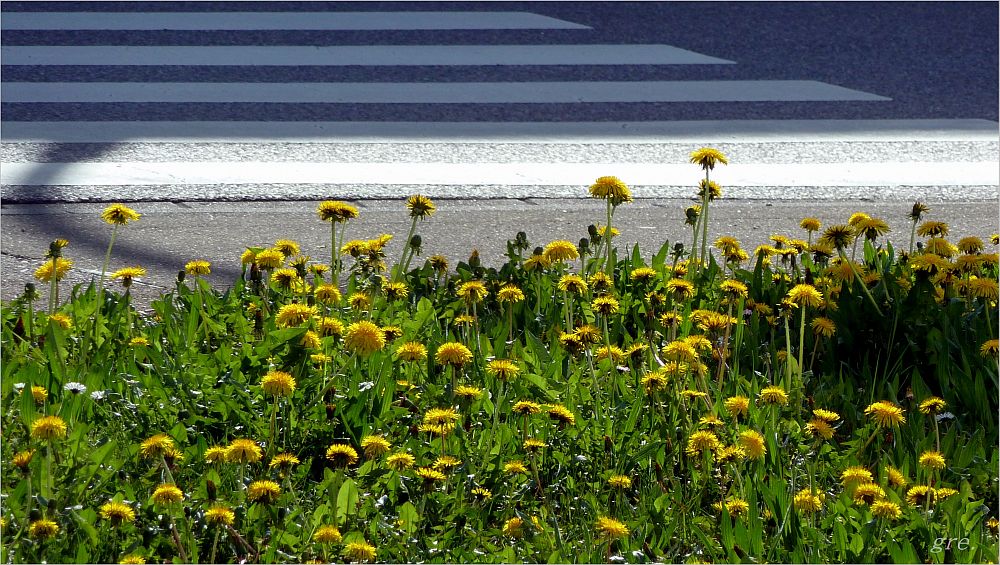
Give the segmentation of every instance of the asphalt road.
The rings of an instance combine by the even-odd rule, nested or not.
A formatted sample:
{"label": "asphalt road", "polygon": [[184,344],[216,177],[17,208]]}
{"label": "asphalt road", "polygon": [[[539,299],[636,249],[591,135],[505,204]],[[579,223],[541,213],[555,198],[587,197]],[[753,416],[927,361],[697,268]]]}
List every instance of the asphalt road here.
{"label": "asphalt road", "polygon": [[[138,265],[147,269],[149,275],[134,285],[133,294],[141,305],[174,286],[177,272],[192,259],[205,259],[213,264],[209,282],[223,290],[240,275],[239,257],[247,246],[270,246],[278,239],[295,239],[314,262],[329,262],[329,225],[316,217],[316,202],[291,201],[260,203],[139,202],[131,205],[144,216],[120,230],[109,269]],[[472,200],[439,200],[437,214],[417,226],[424,245],[423,257],[441,253],[454,265],[477,249],[485,265],[497,266],[505,260],[506,242],[523,230],[534,247],[560,238],[576,242],[587,234],[587,225],[603,223],[604,207],[597,199],[574,199]],[[99,219],[103,204],[5,205],[0,230],[0,269],[3,273],[2,298],[7,301],[23,291],[23,283],[33,281],[32,273],[42,263],[50,241],[57,236],[71,240],[63,255],[75,261],[67,279],[70,285],[98,278],[110,236],[110,227]],[[775,233],[800,238],[806,235],[798,226],[803,217],[816,217],[826,225],[845,222],[856,211],[885,219],[891,225],[890,241],[904,249],[909,245],[910,224],[906,216],[913,202],[860,200],[844,201],[781,201],[721,199],[712,204],[710,238],[733,234],[749,252]],[[616,245],[623,250],[637,243],[647,260],[665,242],[689,241],[690,231],[684,224],[684,209],[693,202],[689,199],[643,199],[617,209],[613,225],[621,229]],[[410,222],[404,206],[399,200],[368,200],[356,202],[361,216],[348,224],[347,238],[369,239],[385,232],[397,236],[386,248],[388,262],[395,262]],[[949,222],[952,241],[971,234],[985,240],[998,229],[996,201],[930,201],[928,218]]]}

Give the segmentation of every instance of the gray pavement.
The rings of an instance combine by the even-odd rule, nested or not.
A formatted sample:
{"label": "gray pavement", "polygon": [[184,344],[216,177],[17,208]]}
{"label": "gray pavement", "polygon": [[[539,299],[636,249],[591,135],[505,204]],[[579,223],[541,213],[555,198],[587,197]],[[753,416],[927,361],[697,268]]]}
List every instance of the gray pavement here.
{"label": "gray pavement", "polygon": [[[219,289],[228,287],[240,273],[239,257],[248,245],[272,245],[277,238],[294,239],[315,262],[329,262],[329,225],[316,218],[316,201],[287,201],[283,202],[137,202],[130,205],[144,216],[121,230],[114,248],[110,270],[136,265],[145,267],[149,274],[132,288],[138,303],[144,304],[174,286],[176,275],[190,259],[206,259],[212,263],[212,275],[207,279]],[[486,265],[502,264],[507,240],[523,229],[534,247],[559,238],[574,241],[586,236],[588,224],[603,223],[604,208],[599,200],[577,199],[473,200],[437,200],[438,212],[417,227],[424,240],[424,257],[442,253],[453,263],[465,259],[476,248]],[[5,301],[18,295],[42,261],[50,240],[61,237],[71,240],[64,254],[75,262],[66,282],[72,284],[97,279],[112,230],[99,219],[104,203],[78,204],[4,204],[0,213],[0,294]],[[712,204],[711,237],[734,234],[750,252],[772,234],[805,237],[797,223],[805,216],[817,217],[826,225],[845,222],[852,213],[860,211],[885,219],[894,230],[889,234],[894,244],[905,248],[909,241],[909,224],[906,216],[913,202],[897,200],[770,200],[723,199]],[[684,208],[693,202],[689,199],[642,199],[619,208],[613,224],[623,232],[616,241],[620,249],[638,243],[644,257],[650,257],[664,241],[688,241],[690,230],[683,224]],[[997,231],[1000,208],[996,200],[929,200],[930,218],[949,222],[953,241],[970,234],[985,239]],[[348,224],[347,238],[372,238],[384,232],[397,236],[387,247],[387,257],[392,263],[401,251],[401,240],[410,224],[402,200],[366,200],[353,202],[360,208],[360,217]]]}

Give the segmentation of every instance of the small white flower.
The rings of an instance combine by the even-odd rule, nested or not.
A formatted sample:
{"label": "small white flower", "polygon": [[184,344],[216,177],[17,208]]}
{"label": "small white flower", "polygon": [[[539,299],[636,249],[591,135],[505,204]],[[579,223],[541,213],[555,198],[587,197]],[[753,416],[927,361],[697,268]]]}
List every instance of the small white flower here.
{"label": "small white flower", "polygon": [[25,386],[25,383],[18,382],[20,383],[15,383],[13,386],[14,390],[18,392],[19,393],[23,391],[26,385]]}
{"label": "small white flower", "polygon": [[101,401],[106,397],[107,392],[103,390],[96,390],[90,393],[90,398],[95,401]]}
{"label": "small white flower", "polygon": [[70,392],[74,394],[80,394],[86,392],[87,387],[81,383],[77,382],[70,382],[63,386],[65,390]]}
{"label": "small white flower", "polygon": [[371,389],[375,386],[375,383],[371,381],[366,381],[359,383],[358,388],[359,392],[364,392]]}

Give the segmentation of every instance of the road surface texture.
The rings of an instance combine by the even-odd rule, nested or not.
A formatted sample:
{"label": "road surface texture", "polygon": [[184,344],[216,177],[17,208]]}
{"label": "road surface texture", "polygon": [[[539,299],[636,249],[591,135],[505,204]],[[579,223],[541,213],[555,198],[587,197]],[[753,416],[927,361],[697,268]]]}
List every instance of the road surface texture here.
{"label": "road surface texture", "polygon": [[664,240],[687,239],[681,216],[701,172],[687,161],[690,151],[709,144],[727,153],[731,164],[712,173],[724,190],[712,228],[738,236],[751,250],[771,233],[797,234],[800,218],[815,215],[828,225],[861,210],[884,217],[908,245],[907,210],[917,198],[931,203],[933,217],[953,223],[952,234],[987,236],[997,230],[1000,159],[998,155],[997,3],[733,2],[10,2],[0,5],[2,77],[0,88],[0,227],[4,300],[20,292],[53,238],[67,237],[75,282],[98,275],[110,230],[97,217],[105,202],[128,201],[145,216],[121,233],[110,269],[139,263],[151,272],[135,292],[147,298],[167,287],[187,259],[204,258],[214,262],[213,283],[227,285],[238,272],[237,258],[246,245],[267,244],[280,237],[297,239],[314,259],[328,257],[326,225],[315,218],[316,200],[350,199],[363,213],[348,231],[354,237],[405,233],[407,219],[400,199],[417,191],[439,200],[440,213],[422,226],[427,251],[459,260],[477,247],[488,264],[499,262],[504,242],[522,229],[536,245],[561,237],[577,241],[601,215],[600,203],[586,198],[586,187],[599,175],[616,175],[641,199],[618,213],[624,243],[638,241],[648,254]]}

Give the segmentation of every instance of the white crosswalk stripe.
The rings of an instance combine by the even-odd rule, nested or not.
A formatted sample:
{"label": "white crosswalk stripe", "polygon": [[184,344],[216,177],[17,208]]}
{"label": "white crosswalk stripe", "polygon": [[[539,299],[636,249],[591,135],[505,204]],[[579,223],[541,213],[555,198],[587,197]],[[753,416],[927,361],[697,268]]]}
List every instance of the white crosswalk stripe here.
{"label": "white crosswalk stripe", "polygon": [[[490,120],[459,122],[447,118],[449,105],[563,108],[589,104],[888,103],[892,97],[811,79],[559,80],[488,80],[499,69],[553,67],[556,72],[598,66],[674,65],[689,69],[739,66],[738,62],[668,44],[611,44],[586,41],[590,26],[527,12],[35,12],[3,12],[1,29],[25,32],[266,31],[368,32],[418,30],[556,30],[576,39],[545,44],[303,45],[49,45],[4,45],[0,50],[2,64],[19,78],[0,84],[5,119],[0,124],[3,143],[0,189],[3,200],[75,199],[344,198],[401,196],[417,188],[431,196],[521,197],[573,196],[596,176],[614,173],[636,187],[637,196],[686,196],[690,191],[689,165],[666,161],[641,147],[655,146],[674,158],[681,143],[757,144],[743,151],[748,162],[735,163],[717,178],[740,197],[755,198],[753,187],[845,187],[841,195],[855,194],[867,187],[969,187],[981,197],[993,198],[999,179],[995,157],[996,123],[983,120],[687,120],[682,122],[560,121]],[[858,146],[841,162],[822,147],[809,150],[810,163],[774,160],[783,143],[827,140],[871,145],[871,159],[858,161]],[[885,143],[923,142],[953,149],[972,147],[971,157],[955,160],[925,151],[920,158],[895,159],[885,153]],[[443,117],[400,122],[378,114],[409,104]],[[395,78],[424,68],[476,74],[477,80]],[[227,72],[248,67],[262,72],[251,79],[221,79]],[[400,145],[369,161],[371,143]],[[275,74],[301,71],[336,73],[312,79]],[[188,147],[189,161],[172,160],[177,147]],[[328,119],[332,106],[351,115],[350,119]],[[363,81],[343,77],[360,69],[368,73]],[[158,78],[163,71],[191,78]]]}

